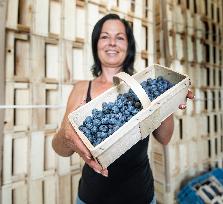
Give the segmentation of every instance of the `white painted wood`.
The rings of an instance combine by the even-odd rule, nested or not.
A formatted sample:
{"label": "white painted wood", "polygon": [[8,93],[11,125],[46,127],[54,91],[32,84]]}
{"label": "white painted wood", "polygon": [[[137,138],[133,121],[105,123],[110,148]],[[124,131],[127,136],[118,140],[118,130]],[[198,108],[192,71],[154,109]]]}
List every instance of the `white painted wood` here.
{"label": "white painted wood", "polygon": [[49,0],[35,0],[34,3],[33,27],[33,33],[38,34],[44,36],[48,36],[49,20]]}
{"label": "white painted wood", "polygon": [[[59,102],[59,93],[58,89],[46,89],[46,105],[57,105],[61,104]],[[47,126],[48,124],[53,125],[57,127],[58,119],[57,109],[47,108],[46,111],[46,122]]]}
{"label": "white painted wood", "polygon": [[19,6],[18,10],[19,8],[18,22],[19,24],[24,25],[29,27],[31,26],[32,14],[32,0],[19,0]]}
{"label": "white painted wood", "polygon": [[12,135],[10,134],[6,134],[4,135],[3,152],[3,179],[2,183],[4,184],[8,184],[12,182]]}
{"label": "white painted wood", "polygon": [[87,29],[86,18],[86,11],[85,9],[81,7],[77,7],[76,9],[75,28],[75,37],[83,38],[83,39],[87,37],[86,33]]}
{"label": "white painted wood", "polygon": [[75,203],[76,201],[78,189],[79,180],[81,176],[81,174],[74,174],[76,175],[72,175],[72,196],[73,200],[72,198],[72,203]]}
{"label": "white painted wood", "polygon": [[57,156],[57,160],[58,168],[57,166],[58,171],[58,175],[61,176],[65,176],[63,175],[69,174],[70,170],[70,159],[69,157],[65,157]]}
{"label": "white painted wood", "polygon": [[44,169],[45,171],[53,169],[56,169],[56,155],[52,147],[52,140],[54,135],[46,135],[44,139],[45,139],[44,146],[44,161],[43,159],[44,165]]}
{"label": "white painted wood", "polygon": [[54,176],[50,177],[47,177],[44,181],[44,204],[56,204],[57,202],[57,193],[56,193],[57,191],[56,186],[57,188],[56,177]]}
{"label": "white painted wood", "polygon": [[16,64],[15,65],[14,72],[15,76],[22,77],[24,77],[29,78],[30,74],[30,55],[29,57],[30,51],[30,46],[28,41],[18,40],[16,40],[15,43],[15,60]]}
{"label": "white painted wood", "polygon": [[86,73],[91,71],[89,67],[84,67],[84,50],[79,48],[73,48],[72,51],[72,68],[73,72],[72,77],[74,80],[82,80],[86,79]]}
{"label": "white painted wood", "polygon": [[28,173],[28,137],[26,136],[22,137],[19,137],[14,139],[13,142],[13,150],[12,159],[13,157],[12,163],[13,166],[12,171],[13,175],[23,175]]}
{"label": "white painted wood", "polygon": [[48,78],[59,79],[59,49],[58,45],[48,44],[46,44],[46,77]]}
{"label": "white painted wood", "polygon": [[[14,114],[15,120],[15,124],[13,125],[18,126],[13,128],[15,128],[14,130],[18,129],[17,130],[17,131],[20,129],[26,130],[29,126],[31,121],[30,120],[30,110],[23,108],[25,109],[16,109],[15,112],[15,116]],[[15,98],[15,105],[29,105],[30,103],[30,93],[29,89],[23,88],[17,88],[14,90]],[[23,85],[21,84],[16,84],[19,85]],[[26,129],[23,129],[24,128]]]}
{"label": "white painted wood", "polygon": [[[189,86],[189,78],[184,75],[180,75],[169,69],[168,68],[160,67],[157,65],[153,65],[134,75],[133,74],[134,79],[140,83],[150,77],[154,78],[158,76],[162,76],[171,82],[178,85],[163,94],[155,100],[151,102],[151,106],[142,110],[135,116],[112,135],[95,147],[91,144],[87,138],[78,128],[82,123],[87,115],[91,115],[91,110],[94,108],[101,109],[102,102],[114,101],[119,93],[125,93],[129,88],[123,83],[110,89],[90,102],[80,107],[68,116],[70,121],[82,140],[89,149],[94,157],[98,159],[104,168],[106,167],[117,158],[126,151],[141,138],[145,138],[143,137],[146,136],[159,126],[160,123],[169,115],[178,109],[179,104],[184,100],[187,93],[187,86]],[[140,123],[141,135],[136,133],[137,129],[137,123]],[[132,141],[128,139],[125,136],[130,134],[136,135],[131,137]],[[152,118],[153,123],[151,125],[151,120],[149,120],[149,117]]]}
{"label": "white painted wood", "polygon": [[6,39],[7,39],[6,43],[6,47],[5,50],[8,51],[4,54],[6,55],[5,62],[6,63],[5,66],[6,67],[5,71],[6,79],[12,81],[14,74],[14,52],[15,52],[14,48],[15,48],[14,44],[15,40],[15,36],[13,32],[7,32],[6,35]]}
{"label": "white painted wood", "polygon": [[19,0],[8,0],[7,3],[8,1],[7,7],[7,11],[6,26],[9,28],[17,29],[18,17],[18,6]]}
{"label": "white painted wood", "polygon": [[[63,22],[64,30],[64,34],[63,32],[64,39],[70,40],[74,40],[75,38],[75,32],[76,28],[80,29],[80,27],[78,26],[76,27],[77,18],[76,11],[78,8],[78,6],[75,10],[75,6],[76,0],[72,1],[68,0],[64,0],[63,2],[62,0],[63,8],[63,18],[64,18]],[[83,16],[79,16],[79,22],[82,22],[83,24]],[[82,26],[83,28],[83,25]]]}
{"label": "white painted wood", "polygon": [[2,186],[1,195],[2,193],[1,199],[1,203],[4,204],[12,204],[12,188],[11,190],[10,185],[4,185]]}
{"label": "white painted wood", "polygon": [[42,180],[33,180],[35,181],[31,181],[29,187],[29,203],[36,204],[44,204],[43,201],[44,203],[43,192],[43,187]]}
{"label": "white painted wood", "polygon": [[43,177],[44,163],[44,138],[44,132],[32,132],[31,137],[31,141],[30,146],[31,150],[30,154],[31,170],[31,179],[34,180],[38,179]]}
{"label": "white painted wood", "polygon": [[[61,32],[61,3],[59,2],[54,1],[50,1],[50,15],[49,19],[50,17],[49,28],[49,32],[55,34],[59,35]],[[72,27],[74,26],[69,26]]]}

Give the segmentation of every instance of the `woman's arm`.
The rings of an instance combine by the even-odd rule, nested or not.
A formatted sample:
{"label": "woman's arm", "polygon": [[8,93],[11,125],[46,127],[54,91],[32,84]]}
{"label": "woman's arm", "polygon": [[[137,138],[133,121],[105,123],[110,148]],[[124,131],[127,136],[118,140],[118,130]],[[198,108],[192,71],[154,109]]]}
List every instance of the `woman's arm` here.
{"label": "woman's arm", "polygon": [[75,152],[79,154],[87,164],[97,172],[102,174],[106,177],[108,173],[107,170],[103,170],[101,166],[99,164],[92,156],[90,152],[84,144],[70,123],[67,116],[70,113],[76,109],[80,106],[85,103],[85,93],[83,93],[84,88],[85,86],[87,90],[87,84],[83,82],[78,82],[74,87],[68,99],[66,111],[60,128],[56,134],[55,135],[52,142],[52,146],[55,152],[59,154],[61,156],[70,156]]}
{"label": "woman's arm", "polygon": [[[172,136],[174,128],[174,124],[173,115],[170,115],[169,117],[165,119],[157,129],[153,131],[153,134],[157,141],[164,145],[167,145],[169,142]],[[187,98],[192,99],[194,99],[194,96],[192,92],[190,91],[188,91]],[[178,107],[181,109],[185,109],[186,108],[186,104],[182,104]]]}

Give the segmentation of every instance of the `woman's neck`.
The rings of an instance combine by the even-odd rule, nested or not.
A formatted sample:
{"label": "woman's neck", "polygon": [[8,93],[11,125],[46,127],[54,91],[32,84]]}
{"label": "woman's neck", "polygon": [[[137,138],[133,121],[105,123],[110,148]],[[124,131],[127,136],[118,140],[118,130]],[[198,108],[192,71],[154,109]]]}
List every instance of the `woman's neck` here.
{"label": "woman's neck", "polygon": [[108,83],[112,83],[113,81],[113,76],[120,72],[121,70],[122,72],[122,68],[121,67],[119,68],[102,68],[102,74],[97,78],[99,78],[101,82]]}

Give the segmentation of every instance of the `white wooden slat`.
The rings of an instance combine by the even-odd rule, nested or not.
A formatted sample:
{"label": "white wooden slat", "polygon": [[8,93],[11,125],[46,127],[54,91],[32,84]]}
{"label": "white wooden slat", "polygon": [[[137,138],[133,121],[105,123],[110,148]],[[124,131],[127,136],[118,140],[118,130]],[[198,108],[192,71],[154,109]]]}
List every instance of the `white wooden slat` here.
{"label": "white wooden slat", "polygon": [[1,203],[4,204],[12,204],[12,190],[11,185],[4,185],[0,188],[2,188],[1,193]]}
{"label": "white wooden slat", "polygon": [[81,175],[79,172],[78,174],[72,175],[72,196],[73,200],[72,198],[72,203],[75,203],[76,202],[77,194],[78,190],[79,180],[81,176]]}
{"label": "white wooden slat", "polygon": [[30,64],[31,68],[31,73],[32,73],[30,77],[32,81],[42,81],[42,80],[45,76],[45,72],[44,68],[45,64],[45,51],[44,53],[45,47],[45,42],[44,38],[40,37],[41,36],[36,36],[32,35],[30,39],[31,49],[31,54],[30,52],[31,60]]}
{"label": "white wooden slat", "polygon": [[81,80],[86,79],[86,77],[87,71],[85,67],[84,69],[84,62],[83,49],[75,48],[73,48],[72,53],[72,59],[73,63],[72,61],[73,67],[73,74],[72,78],[76,80]]}
{"label": "white wooden slat", "polygon": [[57,157],[58,159],[57,164],[58,162],[58,168],[57,166],[58,170],[58,174],[59,176],[63,176],[69,173],[70,171],[70,158],[68,157],[63,157],[59,156]]}
{"label": "white wooden slat", "polygon": [[58,45],[48,44],[46,44],[46,73],[46,77],[49,78],[58,79],[59,77],[59,49]]}
{"label": "white wooden slat", "polygon": [[59,203],[68,204],[72,203],[71,198],[72,200],[71,192],[72,194],[71,187],[71,177],[70,175],[66,175],[64,176],[60,176],[59,179]]}
{"label": "white wooden slat", "polygon": [[136,44],[137,44],[136,48],[137,52],[140,52],[142,50],[146,50],[145,47],[146,47],[145,36],[146,38],[145,34],[146,35],[145,29],[142,26],[141,20],[137,19],[134,19],[133,26],[133,28],[135,39],[137,39]]}
{"label": "white wooden slat", "polygon": [[5,134],[4,137],[3,154],[3,184],[8,184],[12,182],[12,135],[10,134]]}
{"label": "white wooden slat", "polygon": [[56,169],[56,155],[52,147],[52,140],[54,135],[46,135],[45,137],[44,154],[45,155],[44,158],[44,170],[46,171],[52,169]]}
{"label": "white wooden slat", "polygon": [[[64,32],[63,34],[65,39],[70,40],[74,40],[75,38],[75,32],[76,28],[80,29],[82,28],[78,26],[76,27],[76,22],[78,22],[78,20],[74,17],[78,17],[76,15],[75,5],[75,1],[65,0],[61,3],[63,3],[63,8],[64,8],[63,12],[64,22]],[[82,17],[84,16],[78,16],[80,24],[83,23],[84,19]],[[83,24],[82,27],[84,27]]]}
{"label": "white wooden slat", "polygon": [[31,150],[30,154],[31,170],[31,179],[34,180],[38,179],[43,177],[44,163],[44,141],[45,137],[44,136],[44,132],[38,131],[40,132],[32,132],[31,137],[31,142],[30,146]]}
{"label": "white wooden slat", "polygon": [[19,0],[19,8],[18,23],[29,27],[30,25],[31,27],[32,13],[32,0]]}
{"label": "white wooden slat", "polygon": [[28,137],[26,136],[22,137],[19,137],[14,139],[13,142],[13,152],[12,156],[13,160],[12,172],[14,176],[20,175],[24,175],[28,173]]}
{"label": "white wooden slat", "polygon": [[86,24],[86,11],[85,9],[81,7],[77,7],[76,9],[75,24],[75,37],[77,37],[85,39],[86,37],[86,29],[87,31]]}
{"label": "white wooden slat", "polygon": [[12,79],[14,75],[14,51],[15,53],[14,46],[14,40],[15,36],[13,32],[7,32],[6,35],[6,40],[7,38],[6,45],[6,55],[5,64],[6,62],[5,67],[5,75],[7,80],[12,80]]}
{"label": "white wooden slat", "polygon": [[15,66],[15,70],[14,72],[16,76],[25,77],[27,77],[27,79],[30,75],[30,67],[29,46],[30,48],[29,43],[30,42],[21,40],[16,40],[15,43],[15,62],[16,62]]}
{"label": "white wooden slat", "polygon": [[[53,127],[57,128],[58,122],[58,111],[57,109],[47,108],[46,111],[46,128],[48,124],[49,125],[52,127]],[[56,105],[60,104],[59,101],[59,91],[54,89],[46,89],[46,105]]]}
{"label": "white wooden slat", "polygon": [[16,187],[18,188],[13,189],[12,195],[13,197],[13,204],[28,204],[28,200],[27,185],[25,184],[23,185]]}
{"label": "white wooden slat", "polygon": [[17,29],[18,17],[18,6],[19,0],[8,0],[7,11],[6,26],[10,28]]}
{"label": "white wooden slat", "polygon": [[42,180],[34,180],[36,181],[31,181],[29,187],[29,203],[34,204],[45,204],[44,201],[43,189],[43,185]]}
{"label": "white wooden slat", "polygon": [[[50,13],[49,32],[55,34],[59,35],[61,31],[61,19],[62,21],[61,14],[61,3],[59,2],[54,1],[50,1]],[[72,27],[71,25],[70,27]]]}
{"label": "white wooden slat", "polygon": [[33,31],[36,35],[37,34],[44,36],[48,36],[49,20],[49,0],[36,0],[34,4],[34,14]]}
{"label": "white wooden slat", "polygon": [[56,177],[52,176],[53,177],[48,177],[43,181],[44,183],[44,204],[57,204],[57,194],[56,192],[57,188]]}
{"label": "white wooden slat", "polygon": [[[30,123],[30,110],[28,109],[16,109],[15,112],[15,116],[14,114],[15,120],[15,125],[14,130],[17,131],[21,130],[25,130],[29,127]],[[15,105],[28,105],[30,104],[30,100],[29,98],[30,96],[29,89],[15,89]]]}

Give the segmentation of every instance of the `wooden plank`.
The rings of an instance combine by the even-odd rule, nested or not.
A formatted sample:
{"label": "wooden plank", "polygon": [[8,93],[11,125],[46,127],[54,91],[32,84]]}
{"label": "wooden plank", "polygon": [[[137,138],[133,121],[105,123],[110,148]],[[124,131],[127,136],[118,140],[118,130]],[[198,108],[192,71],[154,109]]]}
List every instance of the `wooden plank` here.
{"label": "wooden plank", "polygon": [[59,78],[59,49],[58,45],[48,44],[46,44],[46,54],[45,75],[46,78],[52,78],[58,80]]}
{"label": "wooden plank", "polygon": [[[46,123],[45,128],[48,129],[56,129],[58,126],[58,121],[57,117],[58,115],[57,111],[59,111],[55,108],[56,109],[50,108],[46,108]],[[48,105],[59,105],[59,97],[60,99],[58,87],[57,85],[56,89],[46,89],[46,100],[45,104]]]}
{"label": "wooden plank", "polygon": [[41,82],[45,76],[45,69],[44,71],[45,63],[45,42],[44,38],[40,37],[41,36],[32,35],[30,40],[31,46],[31,55],[30,53],[31,58],[31,62],[30,64],[32,68],[32,73],[30,77],[31,80],[34,81]]}
{"label": "wooden plank", "polygon": [[[30,125],[30,129],[31,131],[35,131],[44,130],[46,121],[45,120],[45,108],[34,108],[36,109],[32,109],[32,120]],[[37,105],[45,105],[45,86],[47,86],[43,83],[34,82],[31,84],[32,96],[32,104]]]}
{"label": "wooden plank", "polygon": [[[64,39],[70,40],[74,40],[75,38],[75,32],[76,28],[80,29],[82,27],[75,27],[76,24],[74,23],[78,21],[75,17],[79,16],[77,15],[76,14],[76,10],[80,9],[77,7],[75,11],[75,3],[72,1],[68,0],[64,0],[62,3],[63,5],[63,9],[62,14],[64,19],[63,23],[63,27],[64,33],[63,32]],[[81,21],[84,25],[83,20],[84,20],[80,15],[78,19],[81,19]],[[82,10],[84,10],[83,8]],[[80,20],[79,21],[80,23]],[[83,28],[83,25],[82,26]]]}
{"label": "wooden plank", "polygon": [[[50,17],[49,28],[49,32],[54,34],[59,35],[61,32],[61,18],[62,20],[61,15],[61,3],[59,2],[54,1],[50,1],[50,15],[49,19]],[[72,27],[74,26],[69,26]]]}
{"label": "wooden plank", "polygon": [[1,203],[4,204],[12,204],[12,187],[11,189],[10,185],[2,185],[1,196]]}
{"label": "wooden plank", "polygon": [[[86,11],[85,9],[81,7],[77,7],[76,9],[75,28],[75,37],[83,38],[86,39],[86,20],[87,20],[85,16]],[[78,19],[82,19],[81,21]]]}
{"label": "wooden plank", "polygon": [[57,188],[56,177],[54,176],[50,177],[46,177],[43,182],[44,194],[44,204],[56,204],[57,202],[57,190],[56,192]]}
{"label": "wooden plank", "polygon": [[72,194],[71,192],[72,196],[72,203],[75,203],[77,196],[79,181],[79,180],[81,176],[81,174],[79,173],[76,174],[71,176],[73,177],[71,178],[72,180],[72,184],[71,182],[72,188],[72,192],[71,190]]}
{"label": "wooden plank", "polygon": [[19,0],[9,0],[8,3],[7,8],[7,12],[6,25],[8,28],[17,29],[18,18],[18,14]]}
{"label": "wooden plank", "polygon": [[30,54],[29,46],[30,48],[29,43],[28,41],[20,40],[16,40],[15,43],[15,62],[14,75],[18,77],[22,77],[29,78],[30,74],[30,59],[29,52]]}
{"label": "wooden plank", "polygon": [[28,171],[28,138],[25,134],[23,137],[14,138],[13,142],[12,143],[12,147],[13,151],[12,156],[12,170],[13,176],[26,175],[27,175]]}
{"label": "wooden plank", "polygon": [[32,1],[30,0],[19,0],[18,15],[18,24],[29,27],[31,26],[32,14]]}
{"label": "wooden plank", "polygon": [[84,53],[83,49],[73,48],[72,53],[72,64],[73,66],[72,71],[73,69],[72,75],[72,79],[75,80],[81,80],[86,79],[87,70],[86,69],[84,65]]}
{"label": "wooden plank", "polygon": [[44,36],[48,36],[49,20],[49,0],[37,0],[39,1],[35,1],[34,5],[33,22],[33,33],[36,34]]}
{"label": "wooden plank", "polygon": [[10,134],[5,134],[4,136],[3,153],[3,179],[2,184],[8,184],[12,182],[12,135]]}
{"label": "wooden plank", "polygon": [[44,150],[44,171],[55,170],[56,168],[56,155],[52,148],[52,143],[53,135],[51,134],[47,135],[45,135]]}
{"label": "wooden plank", "polygon": [[59,179],[59,203],[68,204],[72,203],[71,198],[71,193],[72,195],[71,188],[71,177],[70,175],[66,175],[64,176],[60,176]]}
{"label": "wooden plank", "polygon": [[[43,195],[44,197],[43,185],[42,180],[36,180],[32,181],[31,179],[29,187],[29,203],[36,204],[44,204],[44,199]],[[52,187],[53,189],[53,186]]]}
{"label": "wooden plank", "polygon": [[72,43],[71,45],[70,41],[63,41],[62,45],[63,53],[62,51],[62,56],[63,62],[62,60],[63,65],[62,63],[63,71],[62,69],[63,73],[63,79],[65,82],[69,82],[72,81]]}
{"label": "wooden plank", "polygon": [[32,132],[31,135],[31,140],[30,147],[31,149],[30,156],[31,175],[31,179],[34,180],[38,179],[43,177],[44,163],[44,132]]}
{"label": "wooden plank", "polygon": [[22,204],[20,203],[28,204],[28,197],[27,190],[27,186],[25,183],[24,185],[18,186],[18,187],[13,189],[12,194],[13,200],[13,204]]}
{"label": "wooden plank", "polygon": [[[30,110],[25,108],[20,108],[22,109],[14,109],[14,131],[21,131],[26,130],[29,128],[30,124]],[[30,105],[30,90],[25,88],[15,88],[14,91],[14,104],[17,105]],[[19,83],[16,84],[19,85]]]}
{"label": "wooden plank", "polygon": [[[5,49],[5,44],[6,46],[5,39],[5,35],[6,19],[7,3],[8,1],[4,0],[6,1],[1,1],[0,10],[0,62],[1,60],[0,67],[0,96],[1,94],[0,100],[0,104],[5,104],[5,56],[6,58]],[[0,158],[2,161],[3,155],[3,137],[4,123],[4,119],[5,111],[4,110],[0,110]],[[1,176],[2,174],[3,165],[1,161],[0,166],[0,170]],[[0,179],[0,185],[2,185],[2,176]],[[0,194],[0,201],[2,196]]]}

